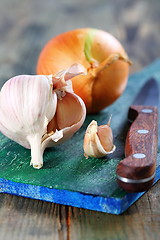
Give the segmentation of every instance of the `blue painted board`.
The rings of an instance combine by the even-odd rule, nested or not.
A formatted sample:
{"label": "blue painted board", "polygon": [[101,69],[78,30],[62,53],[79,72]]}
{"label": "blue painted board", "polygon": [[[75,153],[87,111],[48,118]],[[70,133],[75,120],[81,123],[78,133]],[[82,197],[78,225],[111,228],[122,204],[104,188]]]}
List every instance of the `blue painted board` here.
{"label": "blue painted board", "polygon": [[[146,192],[136,193],[129,193],[122,197],[123,198],[113,197],[105,197],[90,195],[79,192],[72,192],[67,190],[59,189],[52,189],[45,187],[41,186],[37,186],[29,184],[19,183],[8,180],[1,178],[0,181],[0,191],[3,192],[30,198],[42,200],[50,202],[82,208],[108,213],[117,214],[115,215],[120,214],[124,212],[131,205],[145,193]],[[154,184],[160,179],[160,166],[158,166],[156,174]]]}

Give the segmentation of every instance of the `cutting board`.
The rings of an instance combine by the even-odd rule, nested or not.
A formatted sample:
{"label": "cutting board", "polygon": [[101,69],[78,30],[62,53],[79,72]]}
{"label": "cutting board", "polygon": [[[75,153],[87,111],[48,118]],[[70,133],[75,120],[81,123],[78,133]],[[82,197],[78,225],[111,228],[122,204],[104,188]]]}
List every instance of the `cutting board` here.
{"label": "cutting board", "polygon": [[[126,134],[129,126],[127,120],[127,115],[128,109],[138,91],[149,77],[155,77],[160,85],[160,60],[158,60],[140,72],[130,76],[127,87],[124,93],[113,105],[96,115],[88,115],[83,126],[70,140],[63,144],[46,150],[44,154],[44,164],[43,168],[39,170],[35,169],[29,165],[30,161],[30,151],[24,148],[0,134],[0,192],[2,192],[56,203],[94,210],[114,214],[120,214],[124,211],[140,197],[145,193],[127,193],[118,186],[116,180],[116,167],[120,160],[124,158],[124,146]],[[85,159],[83,152],[83,139],[85,131],[88,125],[93,119],[97,121],[99,125],[105,124],[108,120],[112,113],[112,121],[111,126],[113,130],[114,140],[116,147],[116,151],[112,154],[100,159],[94,158]],[[157,163],[157,169],[154,184],[160,179],[160,155],[158,152]]]}

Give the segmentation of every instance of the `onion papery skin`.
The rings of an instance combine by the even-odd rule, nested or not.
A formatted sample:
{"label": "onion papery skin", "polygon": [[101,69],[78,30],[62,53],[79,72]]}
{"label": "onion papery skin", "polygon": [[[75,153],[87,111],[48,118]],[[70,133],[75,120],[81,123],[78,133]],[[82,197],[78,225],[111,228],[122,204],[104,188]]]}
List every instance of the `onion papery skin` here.
{"label": "onion papery skin", "polygon": [[77,76],[72,79],[73,88],[74,92],[82,98],[87,108],[87,113],[96,113],[110,105],[121,96],[126,87],[129,73],[129,68],[130,62],[124,48],[118,40],[110,34],[101,30],[90,28],[82,28],[63,33],[51,39],[43,48],[38,59],[37,68],[37,74],[41,74],[45,75],[54,74],[59,71],[66,68],[75,63],[82,64],[87,70],[87,76]]}

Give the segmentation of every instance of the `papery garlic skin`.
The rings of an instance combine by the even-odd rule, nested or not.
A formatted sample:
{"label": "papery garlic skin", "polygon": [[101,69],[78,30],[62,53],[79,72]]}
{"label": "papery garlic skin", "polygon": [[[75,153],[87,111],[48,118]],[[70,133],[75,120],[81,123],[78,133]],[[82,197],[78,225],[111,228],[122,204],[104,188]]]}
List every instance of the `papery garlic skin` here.
{"label": "papery garlic skin", "polygon": [[[90,157],[100,158],[105,156],[114,152],[116,147],[112,144],[114,143],[109,141],[110,146],[106,146],[108,150],[109,149],[111,150],[107,151],[106,151],[102,145],[102,144],[98,135],[98,126],[96,121],[94,120],[88,125],[84,138],[84,155],[87,159],[90,155]],[[108,135],[108,136],[106,134],[106,138],[111,138],[112,140],[112,136]],[[108,133],[110,134],[110,130]],[[106,140],[105,144],[107,142]]]}
{"label": "papery garlic skin", "polygon": [[[85,70],[83,66],[74,64],[66,70],[61,71],[54,76],[50,75],[49,76],[37,75],[33,76],[25,75],[20,75],[12,78],[5,83],[0,92],[0,131],[9,138],[26,148],[31,148],[31,164],[35,168],[40,169],[43,165],[43,153],[46,147],[50,147],[65,141],[71,137],[83,124],[86,114],[86,109],[84,103],[77,95],[73,93],[72,85],[69,79],[79,74],[85,74]],[[78,109],[77,118],[74,118],[75,113],[75,109]],[[70,114],[67,112],[70,108]],[[71,108],[73,104],[75,108]]]}

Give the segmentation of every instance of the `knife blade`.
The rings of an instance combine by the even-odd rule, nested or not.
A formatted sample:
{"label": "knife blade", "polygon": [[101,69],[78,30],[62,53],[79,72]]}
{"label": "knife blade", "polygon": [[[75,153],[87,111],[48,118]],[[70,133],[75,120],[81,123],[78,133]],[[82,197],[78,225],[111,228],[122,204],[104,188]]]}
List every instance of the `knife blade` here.
{"label": "knife blade", "polygon": [[128,192],[142,192],[148,190],[154,182],[154,178],[156,169],[156,160],[158,144],[158,112],[159,96],[158,85],[155,79],[151,77],[142,88],[136,98],[133,104],[129,109],[128,116],[129,121],[132,122],[127,134],[125,145],[125,158],[119,162],[116,171],[117,181],[119,185],[123,189]]}

